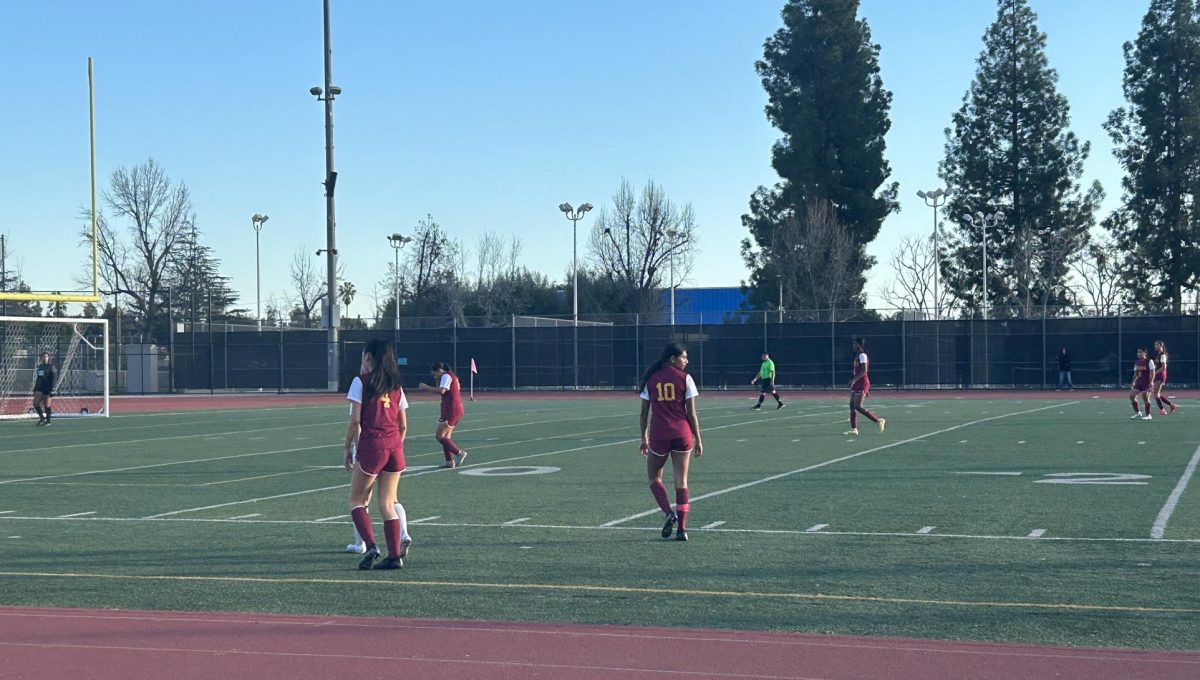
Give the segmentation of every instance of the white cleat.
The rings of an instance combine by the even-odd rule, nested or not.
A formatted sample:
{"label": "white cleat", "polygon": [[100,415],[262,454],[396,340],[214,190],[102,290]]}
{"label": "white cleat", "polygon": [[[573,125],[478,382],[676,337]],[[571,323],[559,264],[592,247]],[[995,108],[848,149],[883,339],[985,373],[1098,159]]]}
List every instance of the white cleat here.
{"label": "white cleat", "polygon": [[349,553],[360,554],[364,554],[367,550],[365,542],[361,542],[357,543],[353,543],[349,544],[345,547],[345,552]]}
{"label": "white cleat", "polygon": [[1129,418],[1132,419],[1141,419],[1142,417],[1140,413],[1135,413]]}
{"label": "white cleat", "polygon": [[859,432],[857,428],[853,428],[843,433],[843,435],[853,435],[858,436]]}
{"label": "white cleat", "polygon": [[886,427],[886,419],[880,418],[878,421],[879,432],[884,432]]}
{"label": "white cleat", "polygon": [[1148,413],[1146,414],[1141,416],[1142,421],[1143,420],[1150,420],[1152,419],[1152,415]]}
{"label": "white cleat", "polygon": [[468,454],[465,450],[460,450],[459,454],[454,454],[454,467],[461,467]]}

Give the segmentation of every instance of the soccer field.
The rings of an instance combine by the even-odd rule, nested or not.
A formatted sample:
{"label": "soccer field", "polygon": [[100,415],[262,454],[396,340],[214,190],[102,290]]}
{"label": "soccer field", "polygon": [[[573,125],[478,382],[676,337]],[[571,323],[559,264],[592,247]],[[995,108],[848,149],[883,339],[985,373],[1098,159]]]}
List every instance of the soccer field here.
{"label": "soccer field", "polygon": [[698,401],[706,454],[692,463],[689,542],[664,541],[637,447],[637,399],[487,398],[471,403],[454,439],[471,454],[460,470],[437,470],[442,454],[432,435],[438,405],[418,400],[409,411],[408,467],[400,491],[415,542],[403,571],[357,571],[357,557],[341,551],[352,536],[347,507],[348,475],[339,465],[347,409],[334,406],[126,415],[103,419],[60,419],[48,430],[23,421],[0,424],[0,604],[395,616],[707,627],[1144,648],[1200,649],[1200,481],[1189,479],[1200,457],[1200,430],[1190,401],[1171,417],[1132,421],[1126,399],[1060,396],[1011,400],[872,398],[870,407],[889,420],[885,434],[863,421],[857,438],[840,435],[848,426],[844,395],[794,400],[783,410],[750,411],[747,396],[708,392]]}

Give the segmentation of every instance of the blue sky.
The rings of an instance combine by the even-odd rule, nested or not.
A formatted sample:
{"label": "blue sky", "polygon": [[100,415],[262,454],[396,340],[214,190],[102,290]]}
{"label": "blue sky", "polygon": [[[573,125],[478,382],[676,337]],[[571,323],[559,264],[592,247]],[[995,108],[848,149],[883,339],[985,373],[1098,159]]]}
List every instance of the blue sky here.
{"label": "blue sky", "polygon": [[[344,89],[335,106],[338,248],[347,276],[361,292],[349,315],[372,315],[372,294],[394,256],[384,236],[409,230],[428,213],[470,251],[484,230],[519,234],[524,244],[523,264],[562,281],[571,263],[571,225],[556,208],[560,202],[606,204],[624,178],[638,188],[652,178],[679,204],[692,203],[699,228],[697,265],[685,286],[735,286],[748,276],[738,252],[749,195],[759,186],[777,181],[768,157],[778,133],[765,121],[765,94],[753,66],[765,39],[779,28],[782,0],[642,0],[421,3],[374,0],[333,0],[333,81]],[[311,256],[325,244],[323,109],[307,90],[323,81],[321,0],[212,0],[201,3],[124,0],[109,3],[5,0],[0,42],[10,103],[0,109],[0,230],[9,236],[10,261],[37,290],[68,289],[88,253],[76,245],[79,209],[88,203],[86,58],[95,58],[98,170],[102,184],[112,170],[154,158],[191,190],[200,227],[248,309],[254,308],[254,212],[271,216],[262,233],[262,299],[290,296],[288,268],[298,249]],[[996,5],[989,0],[863,0],[861,10],[880,46],[883,84],[894,93],[887,157],[900,184],[902,211],[890,217],[868,251],[880,259],[867,284],[873,303],[888,277],[886,263],[902,236],[929,231],[933,216],[915,191],[935,188],[946,128],[969,85]],[[1108,195],[1103,213],[1117,205],[1121,173],[1101,124],[1122,103],[1122,42],[1135,38],[1147,0],[1031,0],[1072,112],[1074,132],[1093,144],[1084,180],[1100,179]],[[591,217],[580,223],[580,243]]]}

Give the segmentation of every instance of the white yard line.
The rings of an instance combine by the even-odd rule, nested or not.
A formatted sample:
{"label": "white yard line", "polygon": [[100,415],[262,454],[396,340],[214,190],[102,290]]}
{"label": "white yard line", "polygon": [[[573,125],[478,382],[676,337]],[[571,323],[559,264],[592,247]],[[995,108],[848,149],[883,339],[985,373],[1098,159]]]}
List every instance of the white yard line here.
{"label": "white yard line", "polygon": [[1028,534],[1027,538],[1038,538],[1042,537],[1046,533],[1046,529],[1034,529]]}
{"label": "white yard line", "polygon": [[440,518],[440,516],[432,516],[418,519],[408,520],[408,524],[414,524],[432,521]]}
{"label": "white yard line", "polygon": [[[986,422],[1077,404],[1078,400],[1064,404],[1059,404],[985,418],[961,424],[872,448],[798,469],[726,488],[698,496],[691,497],[690,503],[755,486],[783,478],[817,469],[872,453]],[[607,522],[600,526],[613,526],[661,512],[658,508]]]}
{"label": "white yard line", "polygon": [[701,527],[703,529],[714,529],[723,525],[727,523],[724,521],[717,521],[710,523]]}
{"label": "white yard line", "polygon": [[261,516],[260,512],[251,514],[227,518],[231,521],[236,520],[241,520],[248,519]]}
{"label": "white yard line", "polygon": [[77,513],[58,516],[57,519],[65,519],[69,518],[82,517],[96,514],[96,511],[89,511]]}
{"label": "white yard line", "polygon": [[1180,499],[1187,487],[1200,461],[1200,447],[1198,447],[1189,462],[1184,472],[1159,513],[1151,530],[1151,539],[1163,539],[1166,527]]}
{"label": "white yard line", "polygon": [[348,514],[343,514],[341,515],[333,516],[312,520],[312,522],[317,523],[329,522],[334,520],[345,519],[348,517]]}

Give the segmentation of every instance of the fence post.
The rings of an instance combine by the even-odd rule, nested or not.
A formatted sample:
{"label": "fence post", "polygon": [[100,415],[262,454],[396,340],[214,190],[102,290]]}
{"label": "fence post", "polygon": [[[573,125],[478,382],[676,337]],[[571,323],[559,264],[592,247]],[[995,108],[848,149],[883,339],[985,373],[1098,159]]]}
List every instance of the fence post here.
{"label": "fence post", "polygon": [[768,333],[768,310],[762,311],[763,317],[763,352],[765,353],[769,352]]}
{"label": "fence post", "polygon": [[700,313],[699,328],[700,356],[699,369],[700,384],[704,386],[704,343],[703,320],[703,312]]}
{"label": "fence post", "polygon": [[1041,386],[1043,390],[1047,389],[1047,382],[1046,378],[1047,364],[1046,356],[1047,348],[1047,334],[1046,311],[1046,307],[1043,305],[1042,322],[1042,350],[1041,373],[1042,378],[1041,382]]}
{"label": "fence post", "polygon": [[209,375],[209,383],[210,395],[214,394],[215,372],[215,354],[213,342],[212,314],[211,299],[211,289],[207,297],[207,305],[206,326],[208,331],[210,368]]}
{"label": "fence post", "polygon": [[633,368],[633,374],[635,377],[635,387],[638,381],[637,376],[640,374],[642,363],[640,352],[641,348],[640,339],[640,313],[635,313],[635,365]]}
{"label": "fence post", "polygon": [[836,332],[835,328],[836,320],[836,314],[831,304],[830,309],[830,351],[831,351],[829,363],[831,373],[830,388],[835,390],[838,384],[836,374]]}
{"label": "fence post", "polygon": [[515,314],[510,317],[511,342],[512,368],[512,388],[515,392],[517,388],[517,362],[516,337]]}
{"label": "fence post", "polygon": [[1123,357],[1122,317],[1122,307],[1121,303],[1117,303],[1117,359],[1114,363],[1114,367],[1116,374],[1115,385],[1120,386],[1122,383],[1122,372],[1121,367],[1124,360]]}
{"label": "fence post", "polygon": [[278,393],[282,395],[285,391],[284,352],[284,327],[281,322],[278,327],[279,334],[278,355],[278,372],[279,382]]}
{"label": "fence post", "polygon": [[173,288],[168,288],[168,323],[169,327],[168,342],[168,364],[169,368],[168,379],[169,393],[174,393],[174,385],[175,361],[173,351],[175,328],[173,317]]}
{"label": "fence post", "polygon": [[457,359],[458,346],[457,335],[457,318],[456,316],[452,318],[453,323],[452,336],[452,366],[458,368],[459,366]]}
{"label": "fence post", "polygon": [[906,326],[905,313],[902,308],[900,312],[901,320],[901,387],[907,387],[906,364]]}

